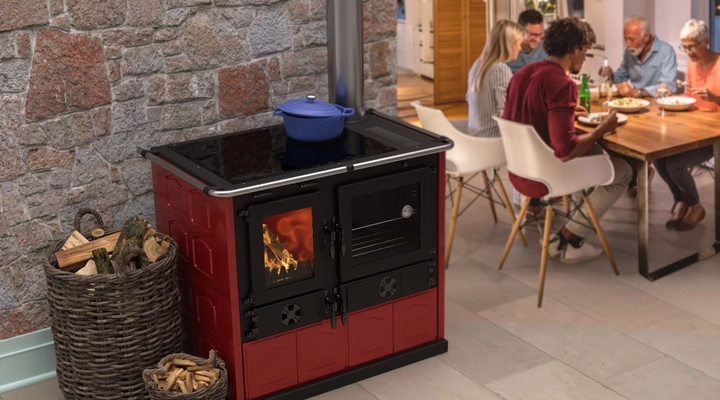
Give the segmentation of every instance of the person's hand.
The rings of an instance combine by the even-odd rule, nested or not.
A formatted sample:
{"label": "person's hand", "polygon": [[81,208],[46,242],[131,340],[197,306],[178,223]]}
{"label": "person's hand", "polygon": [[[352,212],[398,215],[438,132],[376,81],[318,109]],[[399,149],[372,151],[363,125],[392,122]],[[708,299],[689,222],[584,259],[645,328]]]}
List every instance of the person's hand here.
{"label": "person's hand", "polygon": [[575,108],[574,116],[576,119],[581,116],[586,116],[588,115],[588,111],[583,107],[579,105],[578,104]]}
{"label": "person's hand", "polygon": [[617,83],[617,87],[619,95],[625,97],[639,97],[639,91],[636,89],[632,87],[626,82],[622,82],[618,84]]}
{"label": "person's hand", "polygon": [[690,90],[700,99],[714,102],[718,102],[718,96],[712,92],[708,89],[703,87],[704,88],[691,88]]}
{"label": "person's hand", "polygon": [[617,113],[615,109],[611,109],[599,125],[597,126],[596,131],[602,136],[612,132],[617,128],[618,122]]}

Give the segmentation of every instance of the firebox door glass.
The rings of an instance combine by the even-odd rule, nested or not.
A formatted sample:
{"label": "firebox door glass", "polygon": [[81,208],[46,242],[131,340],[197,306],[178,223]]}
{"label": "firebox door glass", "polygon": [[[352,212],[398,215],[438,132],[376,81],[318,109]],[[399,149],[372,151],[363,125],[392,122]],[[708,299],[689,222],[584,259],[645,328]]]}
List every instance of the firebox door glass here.
{"label": "firebox door glass", "polygon": [[352,198],[351,205],[352,234],[351,253],[355,265],[377,260],[419,249],[420,247],[421,232],[419,203],[420,183],[414,182],[406,185],[356,196]]}
{"label": "firebox door glass", "polygon": [[262,218],[262,228],[264,253],[265,287],[270,288],[308,279],[314,277],[314,265],[313,226],[312,222],[313,218],[312,207],[309,207],[273,215]]}

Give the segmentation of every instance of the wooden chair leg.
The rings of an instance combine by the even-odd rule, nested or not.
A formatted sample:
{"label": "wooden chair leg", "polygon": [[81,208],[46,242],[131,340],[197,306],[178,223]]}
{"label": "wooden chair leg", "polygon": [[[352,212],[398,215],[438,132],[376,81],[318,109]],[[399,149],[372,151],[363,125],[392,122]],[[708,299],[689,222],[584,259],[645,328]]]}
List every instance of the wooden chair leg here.
{"label": "wooden chair leg", "polygon": [[615,275],[619,275],[619,271],[616,264],[613,256],[606,239],[604,232],[601,227],[588,196],[584,195],[584,200],[590,217],[595,228],[604,250],[609,260],[615,274]]}
{"label": "wooden chair leg", "polygon": [[499,265],[497,270],[501,270],[504,263],[507,257],[512,246],[513,241],[515,237],[518,232],[524,216],[529,206],[530,202],[530,198],[528,196],[523,203],[507,242]]}
{"label": "wooden chair leg", "polygon": [[458,185],[456,189],[455,196],[455,201],[453,207],[448,235],[446,254],[445,266],[446,270],[449,266],[450,255],[452,247],[458,212],[459,211],[461,195],[464,182],[461,176],[458,181]]}
{"label": "wooden chair leg", "polygon": [[550,232],[552,225],[552,218],[553,210],[552,205],[548,204],[546,207],[546,213],[543,234],[543,239],[541,257],[538,293],[538,308],[542,307],[546,269],[548,257]]}
{"label": "wooden chair leg", "polygon": [[494,203],[492,193],[492,188],[491,188],[489,179],[485,170],[482,171],[482,176],[485,184],[485,188],[490,205],[491,210],[493,215],[494,221],[496,223],[498,222]]}
{"label": "wooden chair leg", "polygon": [[[513,224],[517,221],[511,204],[508,197],[501,180],[498,174],[495,172],[495,182],[498,188],[498,191],[501,197],[506,209],[507,209]],[[527,243],[521,230],[518,233],[522,242],[525,248],[527,247]]]}
{"label": "wooden chair leg", "polygon": [[571,207],[569,197],[566,195],[562,197],[565,211],[566,216],[568,216],[570,215]]}

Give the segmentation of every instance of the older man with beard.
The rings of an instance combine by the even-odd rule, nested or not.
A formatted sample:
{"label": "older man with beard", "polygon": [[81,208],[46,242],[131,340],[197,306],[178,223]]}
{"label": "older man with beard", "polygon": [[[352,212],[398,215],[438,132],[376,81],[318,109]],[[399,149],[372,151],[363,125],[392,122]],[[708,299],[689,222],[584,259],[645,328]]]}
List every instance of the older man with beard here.
{"label": "older man with beard", "polygon": [[[676,57],[673,48],[667,43],[660,40],[650,32],[649,23],[641,16],[631,16],[625,20],[623,33],[626,45],[626,49],[623,60],[618,70],[613,73],[610,69],[614,82],[618,87],[619,95],[627,97],[635,97],[656,96],[655,84],[660,80],[667,82],[672,92],[676,92],[677,86],[675,82],[677,71]],[[631,85],[626,82],[630,81]]]}

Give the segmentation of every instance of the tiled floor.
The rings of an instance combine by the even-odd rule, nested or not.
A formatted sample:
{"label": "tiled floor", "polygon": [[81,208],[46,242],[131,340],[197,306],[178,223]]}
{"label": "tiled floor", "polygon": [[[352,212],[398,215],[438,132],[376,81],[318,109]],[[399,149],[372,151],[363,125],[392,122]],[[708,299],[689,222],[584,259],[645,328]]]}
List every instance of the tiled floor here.
{"label": "tiled floor", "polygon": [[[537,229],[525,229],[528,249],[516,242],[502,271],[495,269],[511,226],[506,213],[498,212],[499,223],[493,223],[487,201],[477,201],[459,218],[450,268],[447,272],[446,334],[451,346],[448,353],[318,396],[314,400],[401,400],[478,399],[539,400],[631,399],[635,400],[720,399],[720,306],[720,255],[652,283],[637,274],[636,200],[625,194],[601,220],[621,272],[615,277],[605,257],[578,266],[549,261],[543,308],[536,308],[536,292],[540,249]],[[666,230],[664,224],[669,215],[671,196],[663,182],[656,178],[651,187],[651,268],[656,268],[712,244],[714,231],[713,184],[708,172],[695,178],[708,213],[706,218],[694,231],[682,233]],[[53,380],[16,391],[0,394],[1,400],[58,400],[63,398]],[[599,245],[596,235],[591,235],[588,240]]]}

